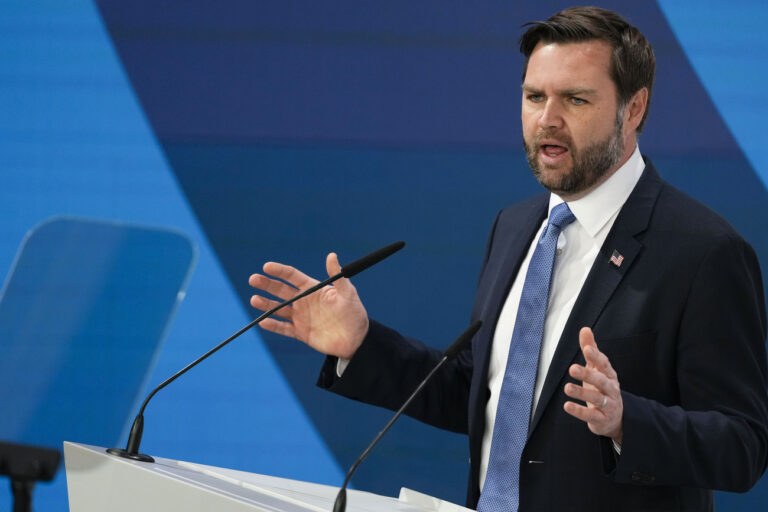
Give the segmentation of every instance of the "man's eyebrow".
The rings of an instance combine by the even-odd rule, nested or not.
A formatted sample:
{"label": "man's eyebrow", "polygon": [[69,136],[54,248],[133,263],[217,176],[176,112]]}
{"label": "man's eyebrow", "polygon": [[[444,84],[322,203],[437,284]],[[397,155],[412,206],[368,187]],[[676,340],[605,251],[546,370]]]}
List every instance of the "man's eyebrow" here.
{"label": "man's eyebrow", "polygon": [[[560,96],[564,96],[568,97],[575,96],[595,96],[599,93],[596,89],[584,88],[571,88],[565,89],[556,90],[556,93]],[[539,88],[524,83],[520,86],[524,92],[534,94],[543,94],[543,91]]]}
{"label": "man's eyebrow", "polygon": [[531,93],[539,94],[543,92],[538,88],[522,83],[521,87],[524,92]]}
{"label": "man's eyebrow", "polygon": [[597,90],[593,89],[585,88],[573,88],[567,89],[558,90],[557,93],[562,96],[593,96],[597,95]]}

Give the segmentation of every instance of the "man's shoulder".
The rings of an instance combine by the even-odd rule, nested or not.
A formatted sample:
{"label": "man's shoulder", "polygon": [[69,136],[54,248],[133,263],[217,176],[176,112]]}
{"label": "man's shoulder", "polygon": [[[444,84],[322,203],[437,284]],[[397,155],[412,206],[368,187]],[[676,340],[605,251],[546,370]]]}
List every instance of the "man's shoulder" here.
{"label": "man's shoulder", "polygon": [[518,202],[505,207],[499,212],[498,217],[499,222],[514,220],[518,221],[524,217],[537,216],[545,216],[549,202],[549,192],[543,192]]}
{"label": "man's shoulder", "polygon": [[680,190],[668,182],[661,180],[657,203],[653,213],[651,226],[656,229],[686,237],[701,237],[705,239],[720,238],[726,238],[742,240],[741,236],[738,232],[728,221],[712,208],[701,201]]}
{"label": "man's shoulder", "polygon": [[648,158],[644,157],[646,161],[646,170],[624,206],[616,221],[641,242],[648,251],[659,251],[668,259],[682,258],[692,262],[691,258],[696,259],[719,249],[730,254],[754,254],[754,249],[731,224],[713,209],[694,197],[682,191],[663,179]]}

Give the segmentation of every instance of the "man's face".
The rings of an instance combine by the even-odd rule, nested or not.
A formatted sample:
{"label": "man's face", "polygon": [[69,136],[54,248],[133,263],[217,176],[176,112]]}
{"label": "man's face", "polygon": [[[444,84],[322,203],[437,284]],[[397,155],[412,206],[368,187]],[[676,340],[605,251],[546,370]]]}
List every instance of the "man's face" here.
{"label": "man's face", "polygon": [[603,41],[596,40],[580,43],[556,44],[539,43],[530,56],[523,88],[522,117],[524,143],[528,160],[535,176],[544,187],[569,200],[580,198],[607,178],[630,156],[635,146],[627,147],[628,138],[623,133],[624,109],[618,109],[615,85],[610,76],[611,46]]}

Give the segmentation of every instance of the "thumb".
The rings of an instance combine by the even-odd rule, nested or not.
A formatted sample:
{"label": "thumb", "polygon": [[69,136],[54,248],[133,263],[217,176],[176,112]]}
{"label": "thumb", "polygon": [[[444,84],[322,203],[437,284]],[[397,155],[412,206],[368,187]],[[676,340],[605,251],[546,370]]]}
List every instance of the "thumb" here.
{"label": "thumb", "polygon": [[594,335],[590,327],[583,327],[579,333],[579,344],[582,352],[585,356],[585,360],[586,358],[589,363],[590,358],[586,355],[585,351],[587,347],[591,347],[597,352],[597,346],[595,340]]}
{"label": "thumb", "polygon": [[338,257],[335,253],[328,253],[326,260],[326,268],[329,278],[341,272],[341,266],[339,262]]}
{"label": "thumb", "polygon": [[[329,278],[341,272],[341,266],[336,253],[329,253],[326,260],[326,268]],[[354,289],[348,278],[341,278],[335,282],[335,286],[342,295],[346,296],[353,292]]]}

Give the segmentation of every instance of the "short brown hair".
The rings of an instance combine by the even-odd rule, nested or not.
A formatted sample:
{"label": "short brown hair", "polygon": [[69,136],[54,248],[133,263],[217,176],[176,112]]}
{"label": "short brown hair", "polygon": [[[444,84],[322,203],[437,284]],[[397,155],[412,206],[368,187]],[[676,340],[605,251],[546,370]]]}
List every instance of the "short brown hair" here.
{"label": "short brown hair", "polygon": [[559,12],[545,21],[527,23],[522,26],[530,26],[520,39],[520,50],[526,60],[523,72],[523,81],[526,74],[528,61],[534,49],[540,42],[549,43],[574,43],[592,40],[604,40],[612,46],[611,77],[617,89],[617,99],[620,107],[624,107],[636,92],[644,87],[648,89],[648,100],[643,118],[637,128],[640,133],[648,115],[655,72],[655,56],[650,44],[640,31],[615,12],[597,7],[572,7]]}

